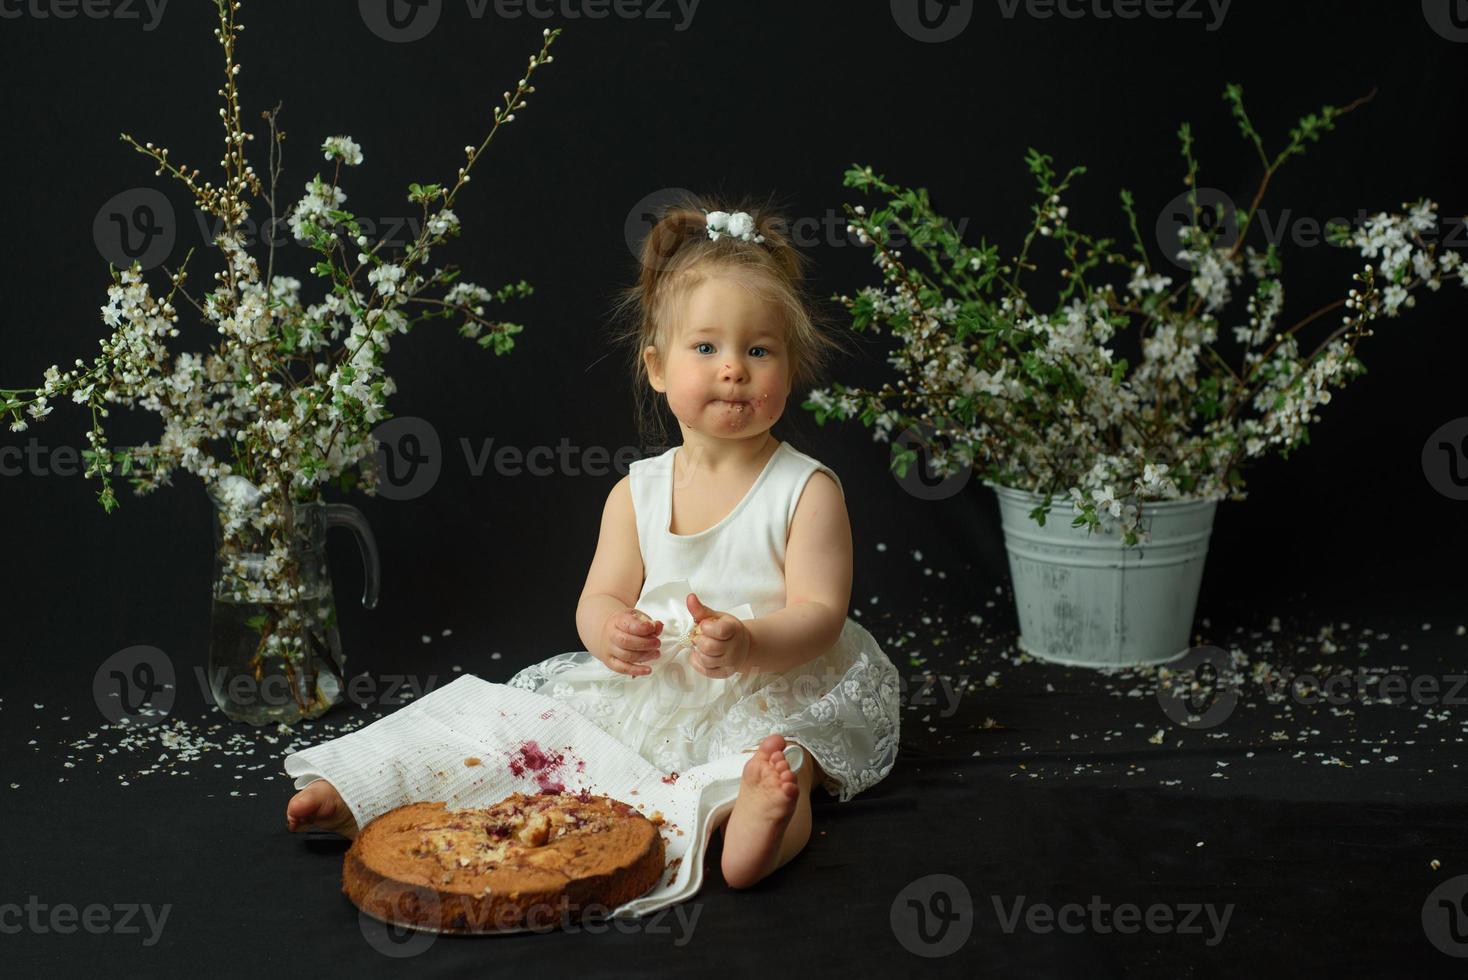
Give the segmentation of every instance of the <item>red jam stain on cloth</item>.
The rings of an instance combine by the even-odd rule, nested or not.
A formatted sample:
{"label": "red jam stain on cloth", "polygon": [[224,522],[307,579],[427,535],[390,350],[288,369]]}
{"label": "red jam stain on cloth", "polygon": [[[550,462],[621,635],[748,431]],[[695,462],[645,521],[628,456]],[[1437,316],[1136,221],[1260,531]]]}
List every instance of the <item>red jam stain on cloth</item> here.
{"label": "red jam stain on cloth", "polygon": [[[566,760],[564,753],[544,751],[533,739],[522,743],[510,756],[509,769],[517,778],[531,773],[542,793],[565,793],[565,786],[559,777]],[[584,771],[585,765],[584,760],[577,760],[576,772]]]}

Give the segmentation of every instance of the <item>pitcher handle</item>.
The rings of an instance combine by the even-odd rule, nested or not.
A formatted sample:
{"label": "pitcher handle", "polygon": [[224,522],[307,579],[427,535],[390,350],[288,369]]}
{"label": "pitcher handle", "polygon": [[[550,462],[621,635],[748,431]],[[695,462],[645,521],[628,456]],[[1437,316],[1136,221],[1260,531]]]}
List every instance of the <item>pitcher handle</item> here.
{"label": "pitcher handle", "polygon": [[375,539],[364,515],[356,507],[341,503],[328,503],[325,508],[326,528],[345,527],[352,531],[362,554],[364,569],[364,593],[362,599],[363,606],[368,609],[374,608],[378,601],[380,584],[380,570],[379,557]]}

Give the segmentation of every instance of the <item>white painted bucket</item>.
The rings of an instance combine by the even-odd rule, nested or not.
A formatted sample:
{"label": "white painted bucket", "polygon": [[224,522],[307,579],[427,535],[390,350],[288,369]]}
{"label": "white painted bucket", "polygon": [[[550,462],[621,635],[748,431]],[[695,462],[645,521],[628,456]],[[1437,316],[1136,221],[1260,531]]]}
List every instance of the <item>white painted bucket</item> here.
{"label": "white painted bucket", "polygon": [[1187,652],[1215,509],[1215,500],[1155,501],[1142,504],[1142,528],[1150,530],[1150,542],[1128,547],[1122,543],[1119,531],[1087,533],[1086,527],[1071,527],[1073,512],[1069,499],[1054,498],[1043,528],[1028,515],[1043,499],[1038,494],[992,485],[998,497],[1020,628],[1019,648],[1037,658],[1064,664],[1106,668],[1170,662]]}

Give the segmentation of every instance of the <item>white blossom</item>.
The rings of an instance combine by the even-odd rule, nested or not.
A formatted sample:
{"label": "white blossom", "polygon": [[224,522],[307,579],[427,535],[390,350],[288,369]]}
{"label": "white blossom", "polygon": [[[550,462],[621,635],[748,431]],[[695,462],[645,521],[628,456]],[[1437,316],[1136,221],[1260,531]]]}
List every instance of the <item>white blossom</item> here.
{"label": "white blossom", "polygon": [[359,145],[348,136],[337,136],[326,139],[322,145],[325,159],[340,159],[346,166],[357,166],[363,162],[363,156]]}

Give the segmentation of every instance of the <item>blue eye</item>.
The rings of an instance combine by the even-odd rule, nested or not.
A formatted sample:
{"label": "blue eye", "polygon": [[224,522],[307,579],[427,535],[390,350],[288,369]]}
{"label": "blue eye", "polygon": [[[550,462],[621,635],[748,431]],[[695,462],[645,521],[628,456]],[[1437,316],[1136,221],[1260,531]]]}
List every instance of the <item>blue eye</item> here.
{"label": "blue eye", "polygon": [[767,349],[761,346],[757,346],[752,348],[751,347],[751,351],[758,350],[767,350]]}
{"label": "blue eye", "polygon": [[695,349],[706,347],[711,347],[712,345],[708,342],[701,342],[695,345]]}

